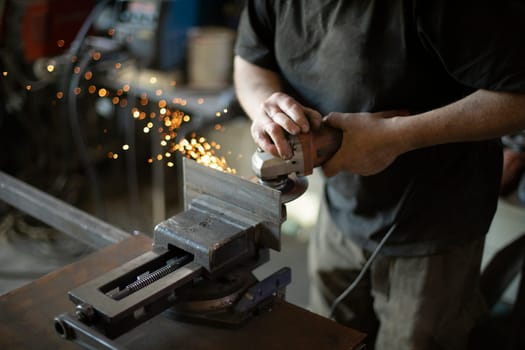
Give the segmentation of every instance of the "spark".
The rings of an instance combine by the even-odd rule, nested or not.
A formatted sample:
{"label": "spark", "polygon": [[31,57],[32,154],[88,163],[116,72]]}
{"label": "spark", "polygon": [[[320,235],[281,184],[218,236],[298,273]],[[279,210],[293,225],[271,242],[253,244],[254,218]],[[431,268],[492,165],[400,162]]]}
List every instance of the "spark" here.
{"label": "spark", "polygon": [[[236,170],[228,166],[228,164],[225,158],[217,156],[214,150],[204,137],[197,138],[193,136],[190,140],[186,139],[181,140],[174,148],[180,152],[186,157],[194,160],[198,163],[228,173],[236,173]],[[214,142],[211,142],[215,145],[215,149],[220,149],[220,145]]]}
{"label": "spark", "polygon": [[[176,141],[178,127],[179,128],[183,123],[191,121],[191,116],[183,111],[169,107],[166,100],[160,100],[158,103],[159,109],[157,112],[141,110],[140,104],[131,110],[131,115],[134,119],[141,120],[145,120],[142,131],[145,134],[156,132],[160,135],[159,145],[162,147],[162,151],[151,156],[146,160],[150,164],[157,162],[163,162],[166,166],[171,167],[175,166],[173,159],[173,154],[177,152],[181,153],[184,157],[192,159],[201,164],[225,172],[232,173],[236,173],[236,170],[229,166],[225,158],[217,154],[221,149],[221,145],[214,141],[207,141],[204,136],[197,136],[195,133],[186,138]],[[185,100],[178,98],[174,99],[179,105],[185,103]],[[147,95],[143,94],[139,97],[143,100],[147,100]]]}

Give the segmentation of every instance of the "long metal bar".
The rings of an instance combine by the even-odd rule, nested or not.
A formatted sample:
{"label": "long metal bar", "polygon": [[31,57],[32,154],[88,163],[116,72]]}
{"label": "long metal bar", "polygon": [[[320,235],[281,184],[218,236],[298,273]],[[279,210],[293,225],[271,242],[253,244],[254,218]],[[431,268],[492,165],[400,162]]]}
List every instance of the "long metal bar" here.
{"label": "long metal bar", "polygon": [[0,200],[4,201],[8,204],[38,219],[69,236],[94,248],[98,249],[121,241],[129,237],[130,234],[70,205],[39,190],[5,173],[0,171]]}

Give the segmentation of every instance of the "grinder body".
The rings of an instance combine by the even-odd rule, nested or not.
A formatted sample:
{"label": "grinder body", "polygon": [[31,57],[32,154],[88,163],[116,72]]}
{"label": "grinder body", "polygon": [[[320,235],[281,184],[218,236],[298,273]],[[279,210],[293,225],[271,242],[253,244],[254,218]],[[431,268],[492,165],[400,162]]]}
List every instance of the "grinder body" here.
{"label": "grinder body", "polygon": [[330,159],[339,148],[342,140],[342,130],[326,126],[322,126],[319,130],[315,130],[308,133],[304,133],[297,135],[288,135],[288,140],[293,151],[293,155],[291,159],[285,160],[259,149],[252,155],[252,168],[255,174],[261,183],[281,190],[287,186],[289,187],[289,182],[297,177],[306,176],[312,174],[314,168],[322,165],[329,159]]}

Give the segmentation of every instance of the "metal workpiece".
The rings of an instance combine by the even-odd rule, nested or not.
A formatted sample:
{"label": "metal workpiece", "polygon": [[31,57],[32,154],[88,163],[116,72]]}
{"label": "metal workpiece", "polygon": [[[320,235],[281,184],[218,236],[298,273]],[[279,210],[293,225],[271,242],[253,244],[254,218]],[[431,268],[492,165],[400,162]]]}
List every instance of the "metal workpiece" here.
{"label": "metal workpiece", "polygon": [[5,173],[0,171],[0,200],[4,201],[8,204],[20,210],[60,231],[74,239],[79,241],[93,248],[102,248],[121,241],[130,237],[130,234],[99,219],[65,202],[51,196]]}
{"label": "metal workpiece", "polygon": [[[281,244],[280,237],[280,227],[285,216],[280,191],[240,177],[205,167],[187,159],[183,159],[184,187],[184,197],[185,209],[189,209],[192,205],[196,205],[199,197],[206,196],[217,199],[228,204],[229,215],[231,219],[245,217],[258,223],[257,234],[257,242],[262,247],[280,251]],[[230,211],[231,206],[238,208]],[[215,206],[216,210],[221,206]]]}

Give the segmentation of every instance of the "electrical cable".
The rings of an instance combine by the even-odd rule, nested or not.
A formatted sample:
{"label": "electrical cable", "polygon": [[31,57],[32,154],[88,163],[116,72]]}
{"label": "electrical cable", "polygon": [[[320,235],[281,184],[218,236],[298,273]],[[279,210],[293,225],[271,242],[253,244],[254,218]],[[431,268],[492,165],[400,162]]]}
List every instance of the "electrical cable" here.
{"label": "electrical cable", "polygon": [[[355,288],[363,278],[368,271],[377,256],[386,242],[393,233],[397,227],[397,222],[395,221],[390,227],[387,232],[376,247],[370,257],[369,257],[356,278],[352,282],[332,303],[330,309],[329,318],[334,320],[335,312],[338,306]],[[402,196],[399,203],[399,210],[397,216],[399,217],[404,207],[407,198],[413,187],[414,179],[412,179]]]}
{"label": "electrical cable", "polygon": [[[65,98],[68,103],[66,110],[67,114],[65,117],[69,122],[78,154],[85,169],[87,178],[91,185],[93,197],[97,214],[101,218],[105,218],[105,211],[103,208],[102,197],[97,174],[89,159],[87,148],[83,139],[78,116],[77,103],[77,98],[73,91],[79,84],[81,73],[75,75],[73,69],[74,59],[78,59],[82,46],[90,29],[95,21],[106,7],[112,0],[104,0],[97,3],[82,25],[70,46],[68,53],[71,58],[65,70],[66,74],[62,77],[60,84],[65,95]],[[88,65],[91,59],[91,55],[86,55],[84,58],[80,59],[79,64],[80,71],[83,71]]]}
{"label": "electrical cable", "polygon": [[77,102],[77,96],[70,91],[79,85],[82,74],[89,65],[91,59],[91,55],[85,55],[80,61],[78,66],[80,69],[79,73],[72,76],[70,82],[70,86],[68,87],[67,102],[67,108],[69,120],[73,137],[80,159],[84,166],[88,180],[92,187],[92,193],[98,217],[105,218],[105,211],[103,203],[99,180],[95,169],[90,160],[86,144],[84,140],[79,121]]}
{"label": "electrical cable", "polygon": [[330,319],[334,319],[334,315],[337,307],[355,288],[362,279],[370,267],[383,246],[397,227],[397,225],[395,222],[389,229],[385,235],[375,249],[372,254],[368,259],[358,275],[354,280],[334,301],[331,306],[329,317]]}

